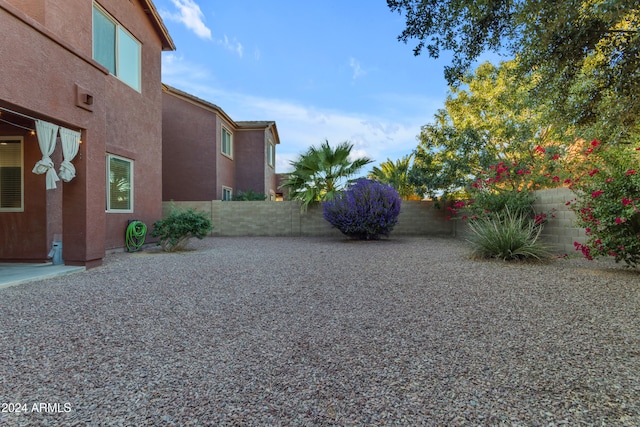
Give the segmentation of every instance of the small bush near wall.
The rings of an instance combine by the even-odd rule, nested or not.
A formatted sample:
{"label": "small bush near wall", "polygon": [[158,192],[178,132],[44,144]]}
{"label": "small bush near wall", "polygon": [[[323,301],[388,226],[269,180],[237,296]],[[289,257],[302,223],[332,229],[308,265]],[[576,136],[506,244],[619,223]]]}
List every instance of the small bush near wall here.
{"label": "small bush near wall", "polygon": [[162,220],[157,221],[153,224],[153,228],[152,236],[160,238],[159,244],[164,251],[171,252],[182,250],[186,247],[190,239],[194,237],[199,239],[203,238],[209,234],[213,228],[211,221],[203,212],[197,212],[194,208],[190,208],[183,211],[172,209],[170,215]]}
{"label": "small bush near wall", "polygon": [[368,240],[379,239],[381,235],[388,236],[398,221],[401,205],[401,198],[393,187],[369,179],[360,179],[341,195],[339,195],[335,200],[323,203],[323,216],[330,224],[339,229],[342,233],[355,239]]}
{"label": "small bush near wall", "polygon": [[470,221],[468,225],[471,232],[469,240],[473,247],[473,255],[480,258],[496,258],[508,261],[534,258],[540,260],[550,256],[549,248],[539,240],[542,228],[522,212],[512,213],[507,206],[501,216],[486,216]]}

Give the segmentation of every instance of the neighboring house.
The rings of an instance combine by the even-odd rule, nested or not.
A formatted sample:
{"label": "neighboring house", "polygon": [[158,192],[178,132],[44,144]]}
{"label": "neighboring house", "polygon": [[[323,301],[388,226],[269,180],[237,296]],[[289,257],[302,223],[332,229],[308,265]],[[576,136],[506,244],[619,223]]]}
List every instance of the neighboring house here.
{"label": "neighboring house", "polygon": [[62,258],[67,265],[99,266],[107,250],[125,247],[125,230],[130,219],[142,220],[149,225],[162,217],[162,188],[161,155],[162,129],[161,52],[176,48],[151,0],[0,0],[0,157],[0,261],[42,262],[47,260],[54,238],[62,241]]}
{"label": "neighboring house", "polygon": [[266,194],[268,200],[275,200],[277,186],[275,170],[276,145],[280,143],[275,121],[234,121],[218,106],[172,87],[163,83],[163,149],[163,201],[192,201],[231,200],[234,194],[250,191]]}

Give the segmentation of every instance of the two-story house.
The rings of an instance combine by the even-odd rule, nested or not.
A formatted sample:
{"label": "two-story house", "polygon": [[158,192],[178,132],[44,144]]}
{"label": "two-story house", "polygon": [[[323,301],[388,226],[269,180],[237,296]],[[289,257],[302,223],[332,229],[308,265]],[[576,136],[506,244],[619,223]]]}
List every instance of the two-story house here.
{"label": "two-story house", "polygon": [[163,201],[192,201],[231,200],[234,194],[251,191],[265,194],[268,200],[275,200],[277,187],[275,168],[276,145],[280,143],[275,121],[234,121],[218,106],[172,87],[163,83],[163,129]]}
{"label": "two-story house", "polygon": [[100,266],[106,250],[124,247],[125,230],[129,220],[136,219],[150,224],[162,217],[162,119],[161,52],[176,48],[151,0],[0,0],[0,157],[0,261],[44,262],[55,238],[62,241],[63,258],[66,265]]}

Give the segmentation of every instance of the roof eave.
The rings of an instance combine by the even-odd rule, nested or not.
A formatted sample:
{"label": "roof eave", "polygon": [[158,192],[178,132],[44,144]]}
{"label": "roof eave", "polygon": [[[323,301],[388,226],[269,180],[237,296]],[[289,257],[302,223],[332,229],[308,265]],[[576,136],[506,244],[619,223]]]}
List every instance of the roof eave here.
{"label": "roof eave", "polygon": [[151,20],[153,25],[160,36],[162,43],[162,51],[175,51],[176,47],[167,29],[152,0],[140,0],[143,7],[144,12],[149,16]]}

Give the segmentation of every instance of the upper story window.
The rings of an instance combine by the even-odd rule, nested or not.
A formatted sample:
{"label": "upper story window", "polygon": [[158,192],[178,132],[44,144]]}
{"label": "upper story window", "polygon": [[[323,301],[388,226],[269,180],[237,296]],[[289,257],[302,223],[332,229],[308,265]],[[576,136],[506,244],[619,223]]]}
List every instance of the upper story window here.
{"label": "upper story window", "polygon": [[221,135],[222,141],[222,146],[221,150],[223,154],[227,156],[232,158],[233,156],[232,136],[230,132],[225,128],[223,126],[222,131],[222,137]]}
{"label": "upper story window", "polygon": [[222,189],[222,201],[232,201],[233,199],[233,192],[232,188],[227,187],[223,186]]}
{"label": "upper story window", "polygon": [[0,212],[22,212],[24,208],[23,169],[23,142],[22,137],[0,137]]}
{"label": "upper story window", "polygon": [[267,146],[267,161],[269,166],[271,167],[275,167],[275,146],[270,141]]}
{"label": "upper story window", "polygon": [[111,155],[107,155],[107,212],[133,212],[133,161],[128,159]]}
{"label": "upper story window", "polygon": [[93,58],[102,65],[106,67],[111,73],[130,86],[138,91],[141,90],[141,44],[104,10],[94,3],[93,8]]}

